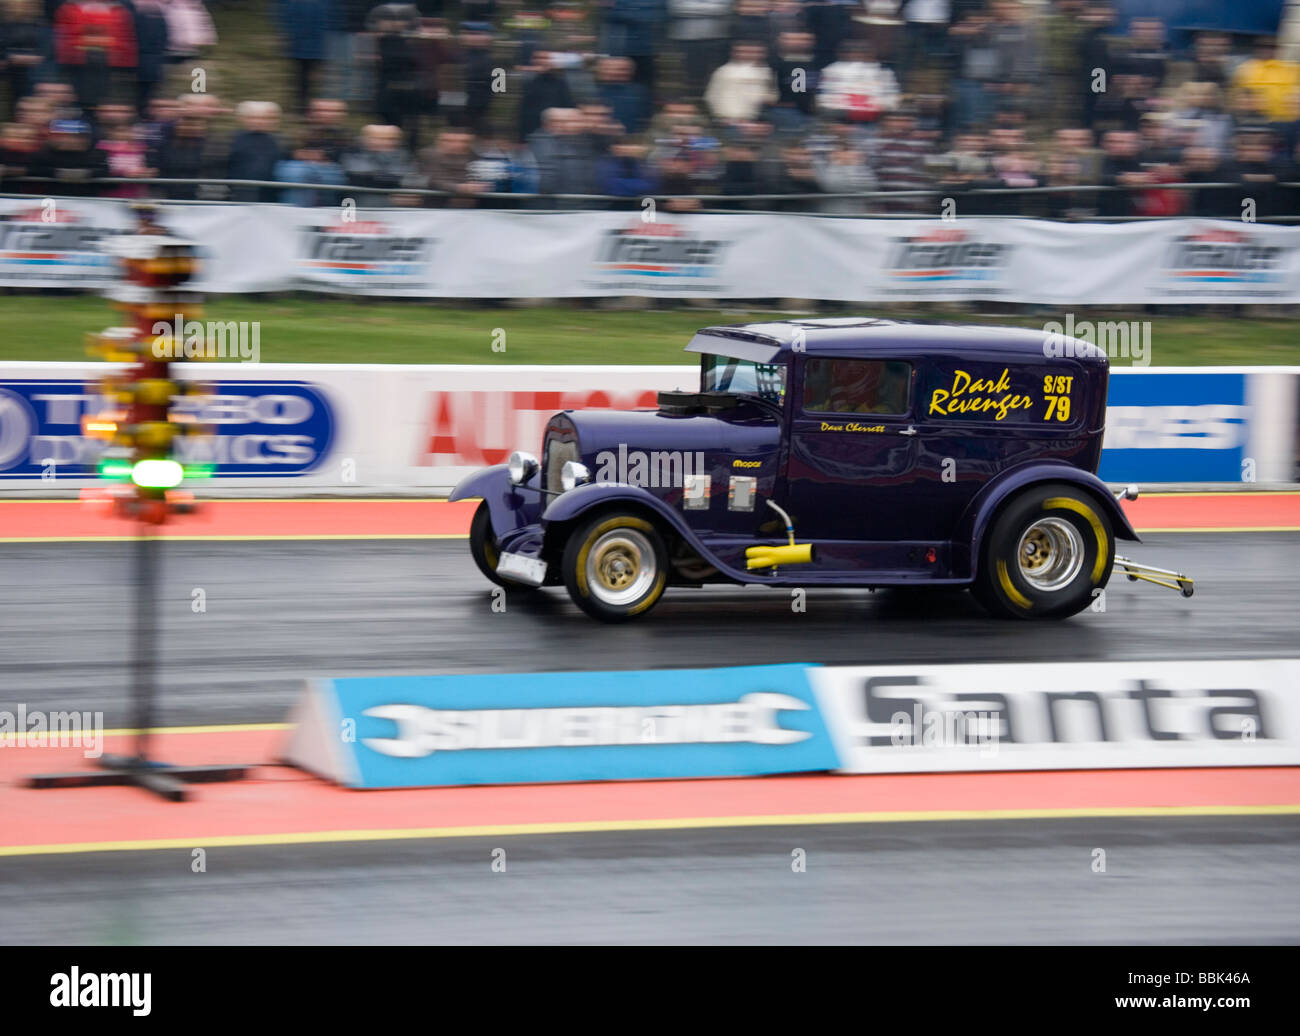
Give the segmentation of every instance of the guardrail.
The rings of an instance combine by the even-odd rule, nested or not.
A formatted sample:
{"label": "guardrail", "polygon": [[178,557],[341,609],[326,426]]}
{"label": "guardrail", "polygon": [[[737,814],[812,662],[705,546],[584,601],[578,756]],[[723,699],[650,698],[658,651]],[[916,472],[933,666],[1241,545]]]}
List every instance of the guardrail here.
{"label": "guardrail", "polygon": [[[103,187],[174,187],[213,188],[227,194],[232,190],[298,190],[333,193],[342,197],[357,195],[389,198],[394,195],[441,201],[468,200],[491,202],[497,208],[517,207],[551,212],[623,207],[638,209],[647,198],[666,205],[671,202],[699,203],[705,212],[797,212],[830,217],[925,218],[926,213],[864,211],[851,213],[818,211],[817,204],[829,202],[895,202],[921,199],[1046,198],[1075,195],[1136,194],[1157,191],[1242,191],[1253,185],[1236,182],[1183,182],[1153,185],[1043,185],[1025,188],[940,186],[922,189],[827,192],[741,194],[675,194],[652,192],[630,196],[580,193],[482,192],[471,195],[406,185],[376,186],[289,181],[212,178],[139,178],[105,177],[86,180],[87,185]],[[1188,214],[1116,215],[1085,214],[1057,216],[1029,213],[995,213],[978,213],[982,218],[1025,219],[1049,219],[1061,222],[1130,222],[1157,219],[1187,218]],[[214,196],[201,198],[156,198],[172,204],[249,204],[248,200]],[[1259,214],[1258,222],[1300,224],[1300,213],[1274,214]],[[12,177],[7,184],[63,185],[53,177]],[[813,208],[751,209],[753,203],[808,204]],[[1300,181],[1281,181],[1268,187],[1300,190]],[[9,191],[0,194],[5,197],[33,197],[41,194]],[[103,200],[128,202],[134,199],[95,195]]]}

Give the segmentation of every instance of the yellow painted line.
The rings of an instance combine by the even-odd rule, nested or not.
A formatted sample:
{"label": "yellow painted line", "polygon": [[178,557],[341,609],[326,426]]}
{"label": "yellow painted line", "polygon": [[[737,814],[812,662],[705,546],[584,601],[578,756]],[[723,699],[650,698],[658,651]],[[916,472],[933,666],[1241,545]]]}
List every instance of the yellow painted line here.
{"label": "yellow painted line", "polygon": [[1146,499],[1152,497],[1182,498],[1219,496],[1245,498],[1254,497],[1262,499],[1270,499],[1278,497],[1300,496],[1300,491],[1282,491],[1258,490],[1256,491],[1199,491],[1177,492],[1141,492],[1139,499]]}
{"label": "yellow painted line", "polygon": [[[149,735],[179,735],[270,731],[279,731],[291,729],[292,724],[281,722],[268,723],[200,725],[154,728],[149,728]],[[134,736],[140,733],[139,728],[115,728],[103,730],[102,735],[108,737]],[[51,735],[47,732],[26,734],[27,742],[48,739]],[[2,733],[0,737],[0,744],[18,740],[19,733]]]}
{"label": "yellow painted line", "polygon": [[395,829],[317,831],[117,841],[0,846],[0,857],[107,852],[208,848],[350,843],[354,842],[666,830],[980,820],[1064,819],[1079,818],[1250,816],[1300,815],[1300,803],[1256,806],[1092,807],[1052,810],[1048,809],[959,811],[914,811],[673,818]]}
{"label": "yellow painted line", "polygon": [[[468,539],[468,534],[382,534],[346,533],[340,534],[208,535],[167,535],[157,538],[161,541],[201,542],[282,541],[413,540]],[[123,536],[105,536],[88,535],[82,536],[30,537],[0,537],[0,543],[116,542],[134,542],[139,538],[133,535]]]}

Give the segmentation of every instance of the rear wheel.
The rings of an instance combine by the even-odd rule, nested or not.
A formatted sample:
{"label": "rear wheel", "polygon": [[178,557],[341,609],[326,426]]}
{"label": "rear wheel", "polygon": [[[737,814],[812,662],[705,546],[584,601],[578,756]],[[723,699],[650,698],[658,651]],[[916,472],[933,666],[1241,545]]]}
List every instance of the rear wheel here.
{"label": "rear wheel", "polygon": [[605,622],[620,622],[645,613],[657,603],[664,590],[668,567],[668,554],[661,535],[650,521],[636,514],[618,512],[602,514],[576,529],[566,542],[562,562],[563,579],[571,598],[588,615]]}
{"label": "rear wheel", "polygon": [[982,604],[996,616],[1012,618],[1065,618],[1089,606],[1110,578],[1114,557],[1114,537],[1109,517],[1088,492],[1070,484],[1059,483],[1030,487],[1012,498],[997,515],[984,538],[977,579],[972,589]]}
{"label": "rear wheel", "polygon": [[499,551],[495,535],[491,525],[490,511],[487,504],[484,500],[479,505],[472,519],[469,536],[471,554],[479,570],[493,583],[511,590],[530,590],[536,588],[498,576],[496,571],[499,560]]}

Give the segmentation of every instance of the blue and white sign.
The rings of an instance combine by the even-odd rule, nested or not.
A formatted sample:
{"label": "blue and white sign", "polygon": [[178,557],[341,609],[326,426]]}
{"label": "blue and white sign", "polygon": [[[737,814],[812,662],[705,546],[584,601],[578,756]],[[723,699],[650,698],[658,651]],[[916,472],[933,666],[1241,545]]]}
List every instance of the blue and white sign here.
{"label": "blue and white sign", "polygon": [[[337,419],[325,393],[304,381],[219,381],[211,394],[191,396],[177,402],[173,411],[189,413],[200,424],[211,426],[215,434],[183,438],[176,441],[176,456],[185,464],[213,464],[215,477],[270,478],[303,475],[317,467],[329,452],[337,433]],[[107,409],[93,383],[77,379],[0,379],[0,480],[42,479],[48,481],[95,478],[95,465],[104,443],[82,436],[81,417]]]}
{"label": "blue and white sign", "polygon": [[176,458],[187,464],[214,464],[216,477],[278,477],[304,474],[314,469],[328,454],[335,435],[336,421],[331,407],[323,392],[305,382],[277,381],[232,381],[217,384],[215,393],[186,398],[173,407],[174,412],[190,414],[198,424],[214,428],[214,435],[190,437],[177,442]]}
{"label": "blue and white sign", "polygon": [[1250,434],[1250,410],[1246,397],[1246,373],[1155,373],[1128,374],[1113,372],[1110,378],[1105,437],[1099,474],[1107,482],[1241,482],[1243,475],[1243,463]]}
{"label": "blue and white sign", "polygon": [[902,773],[1297,765],[1300,760],[1300,708],[1292,691],[1300,674],[1300,659],[970,665],[831,667],[801,664],[710,669],[612,672],[373,677],[314,681],[289,716],[294,729],[282,760],[346,786],[372,788],[750,776],[797,772]]}
{"label": "blue and white sign", "polygon": [[341,678],[315,683],[296,710],[294,736],[285,754],[286,760],[344,784],[364,788],[734,776],[830,770],[839,764],[803,664],[690,670]]}

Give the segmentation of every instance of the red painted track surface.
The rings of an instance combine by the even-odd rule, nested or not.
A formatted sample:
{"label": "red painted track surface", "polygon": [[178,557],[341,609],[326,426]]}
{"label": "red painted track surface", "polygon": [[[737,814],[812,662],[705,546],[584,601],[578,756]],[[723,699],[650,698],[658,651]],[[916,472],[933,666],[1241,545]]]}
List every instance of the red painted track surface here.
{"label": "red painted track surface", "polygon": [[[183,516],[161,529],[164,537],[204,539],[445,537],[465,535],[476,504],[473,500],[454,503],[435,500],[330,500],[225,500],[204,502],[196,514]],[[1287,529],[1300,531],[1300,492],[1228,494],[1182,494],[1144,497],[1123,505],[1138,531]],[[100,509],[75,501],[0,501],[0,540],[99,539],[133,537],[136,528],[132,522],[107,516]]]}
{"label": "red painted track surface", "polygon": [[[1035,811],[1047,815],[1086,811],[1105,816],[1147,810],[1300,812],[1300,768],[1260,768],[849,776],[819,775],[763,778],[423,789],[367,792],[344,790],[290,768],[261,766],[245,782],[194,786],[191,803],[167,804],[142,791],[123,788],[36,790],[20,786],[33,773],[91,769],[79,748],[0,747],[0,854],[164,847],[137,844],[159,841],[202,844],[348,840],[488,833],[478,829],[541,825],[583,830],[637,826],[689,827],[706,818],[721,826],[760,822],[764,816],[797,823],[943,819],[978,818],[1003,811]],[[272,761],[287,734],[284,730],[218,731],[160,734],[153,740],[155,758],[191,763],[255,763]],[[126,738],[109,737],[108,752],[127,750]]]}
{"label": "red painted track surface", "polygon": [[[473,501],[453,503],[431,500],[330,500],[227,500],[204,502],[194,514],[181,516],[161,529],[162,536],[191,538],[292,538],[464,536],[477,503]],[[108,515],[100,508],[72,500],[62,501],[0,502],[0,539],[90,539],[134,536],[135,523]]]}

